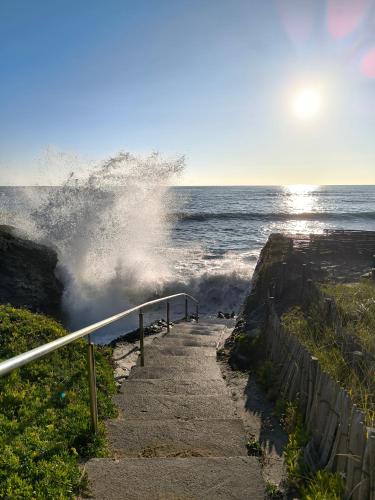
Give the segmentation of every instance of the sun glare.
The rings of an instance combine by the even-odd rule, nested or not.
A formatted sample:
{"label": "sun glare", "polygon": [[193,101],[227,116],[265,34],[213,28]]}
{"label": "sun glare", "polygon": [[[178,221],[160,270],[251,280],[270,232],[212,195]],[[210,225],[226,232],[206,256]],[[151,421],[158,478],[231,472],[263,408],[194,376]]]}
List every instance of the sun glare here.
{"label": "sun glare", "polygon": [[312,88],[304,88],[295,94],[293,99],[292,104],[293,113],[299,118],[305,120],[311,119],[317,116],[321,110],[321,96],[320,92],[316,89]]}

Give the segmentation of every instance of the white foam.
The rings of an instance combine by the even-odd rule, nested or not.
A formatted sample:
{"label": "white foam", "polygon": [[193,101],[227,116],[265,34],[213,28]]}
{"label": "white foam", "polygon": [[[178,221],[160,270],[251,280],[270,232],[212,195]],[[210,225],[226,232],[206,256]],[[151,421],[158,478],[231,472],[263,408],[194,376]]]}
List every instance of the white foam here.
{"label": "white foam", "polygon": [[[80,168],[80,174],[73,174],[58,188],[27,188],[17,191],[18,201],[12,200],[12,208],[1,202],[0,214],[3,222],[16,225],[31,237],[55,247],[59,256],[59,273],[65,285],[64,306],[70,328],[77,328],[157,296],[184,291],[192,294],[201,300],[201,312],[214,314],[220,309],[229,312],[238,310],[243,296],[248,289],[251,272],[255,264],[255,252],[209,254],[201,242],[183,242],[171,237],[176,220],[168,214],[179,211],[184,200],[178,200],[169,187],[183,171],[184,158],[166,159],[158,154],[142,157],[120,153],[114,157],[86,169]],[[126,324],[116,325],[112,332],[103,335],[108,339],[136,325],[136,318],[131,318]],[[183,305],[175,304],[175,313],[182,312]]]}

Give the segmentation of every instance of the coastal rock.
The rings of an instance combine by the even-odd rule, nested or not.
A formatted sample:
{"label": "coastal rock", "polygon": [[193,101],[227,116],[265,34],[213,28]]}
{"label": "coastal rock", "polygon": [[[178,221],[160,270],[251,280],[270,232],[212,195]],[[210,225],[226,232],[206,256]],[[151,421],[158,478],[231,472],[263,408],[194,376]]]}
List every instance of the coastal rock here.
{"label": "coastal rock", "polygon": [[10,226],[0,225],[0,304],[10,304],[16,307],[24,307],[34,312],[42,312],[57,318],[61,318],[61,301],[63,286],[54,274],[58,260],[56,252],[50,248],[19,236],[16,229]]}

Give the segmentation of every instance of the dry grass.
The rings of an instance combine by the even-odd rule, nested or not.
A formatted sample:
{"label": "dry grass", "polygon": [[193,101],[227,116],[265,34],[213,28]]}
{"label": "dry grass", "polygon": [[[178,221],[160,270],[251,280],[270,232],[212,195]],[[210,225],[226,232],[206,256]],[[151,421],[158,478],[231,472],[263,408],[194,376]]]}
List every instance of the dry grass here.
{"label": "dry grass", "polygon": [[[309,351],[312,355],[317,357],[323,369],[342,385],[349,393],[353,400],[365,414],[366,422],[369,426],[373,426],[375,422],[375,388],[374,371],[373,367],[368,369],[362,374],[354,369],[350,362],[346,359],[339,343],[338,343],[335,330],[327,325],[316,307],[312,306],[307,312],[298,307],[293,307],[282,316],[282,325],[286,331],[298,337],[302,343]],[[360,320],[365,324],[366,320]]]}
{"label": "dry grass", "polygon": [[375,281],[367,281],[353,284],[327,285],[322,286],[323,292],[334,299],[336,303],[341,317],[343,321],[343,325],[347,332],[357,338],[363,349],[375,355]]}

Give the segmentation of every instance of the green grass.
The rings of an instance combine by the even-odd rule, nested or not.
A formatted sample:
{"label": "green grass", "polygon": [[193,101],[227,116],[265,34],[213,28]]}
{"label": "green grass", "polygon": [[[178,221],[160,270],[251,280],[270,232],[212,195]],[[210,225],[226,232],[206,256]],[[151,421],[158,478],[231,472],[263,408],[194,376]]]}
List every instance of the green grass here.
{"label": "green grass", "polygon": [[[79,466],[81,460],[92,456],[103,456],[107,454],[103,425],[98,436],[94,437],[89,428],[89,402],[86,365],[86,341],[79,340],[0,379],[0,498],[19,499],[60,499],[73,498],[86,484]],[[7,306],[0,306],[0,359],[4,360],[67,334],[61,326],[50,318]],[[110,396],[116,391],[109,359],[109,349],[98,348],[96,355],[99,418],[115,416],[115,410]]]}
{"label": "green grass", "polygon": [[324,293],[334,299],[337,305],[339,313],[343,321],[343,325],[348,333],[357,338],[363,349],[375,355],[375,281],[367,281],[353,284],[325,285],[321,287]]}
{"label": "green grass", "polygon": [[309,433],[304,423],[302,415],[298,408],[298,402],[293,402],[282,400],[277,400],[275,407],[275,413],[279,419],[281,425],[288,434],[288,441],[284,451],[284,458],[286,469],[288,486],[294,489],[299,493],[301,500],[341,500],[344,496],[344,483],[339,474],[328,472],[323,470],[319,470],[315,473],[311,473],[305,463],[303,454],[310,437]]}
{"label": "green grass", "polygon": [[375,383],[373,373],[366,373],[362,376],[354,370],[350,364],[345,358],[337,341],[334,329],[326,324],[317,309],[313,305],[307,312],[296,306],[290,309],[282,316],[281,321],[283,326],[286,331],[298,337],[301,342],[309,351],[313,356],[317,357],[323,370],[329,374],[343,386],[348,392],[353,400],[364,413],[367,425],[373,426],[375,422]]}
{"label": "green grass", "polygon": [[248,440],[246,444],[247,451],[249,456],[255,456],[261,459],[264,455],[264,451],[260,443],[256,440],[254,436],[251,436]]}
{"label": "green grass", "polygon": [[340,500],[344,498],[344,483],[339,474],[328,472],[320,469],[302,490],[302,495],[301,500]]}
{"label": "green grass", "polygon": [[265,485],[265,498],[268,500],[280,500],[284,498],[283,494],[276,485],[270,482],[266,482]]}

